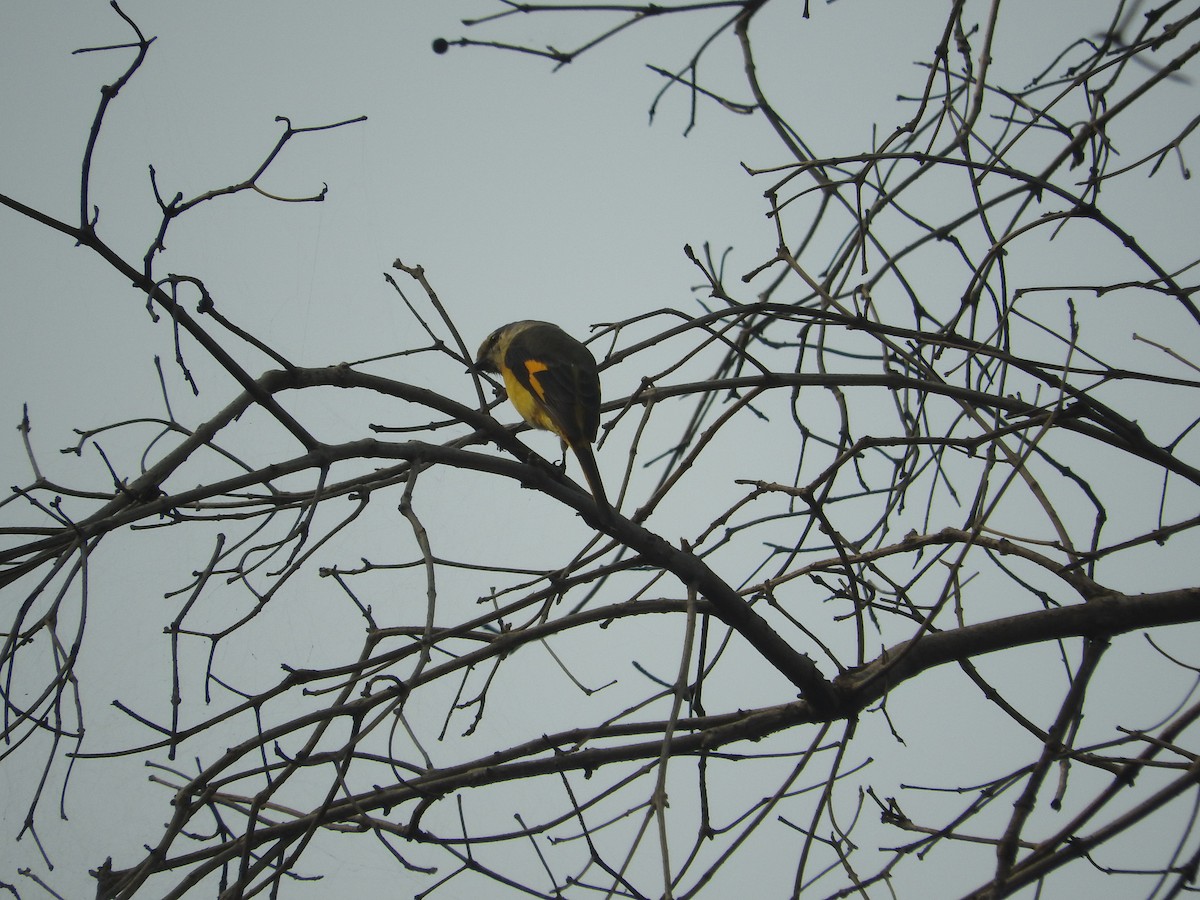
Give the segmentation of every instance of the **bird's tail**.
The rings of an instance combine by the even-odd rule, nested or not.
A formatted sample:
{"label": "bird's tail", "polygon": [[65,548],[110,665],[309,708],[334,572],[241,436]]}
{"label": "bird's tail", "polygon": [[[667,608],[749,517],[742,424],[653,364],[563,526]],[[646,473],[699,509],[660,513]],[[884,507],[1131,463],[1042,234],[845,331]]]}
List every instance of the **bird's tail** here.
{"label": "bird's tail", "polygon": [[598,467],[590,444],[582,441],[578,443],[570,445],[579,462],[585,478],[596,502],[602,516],[607,518],[610,514],[612,509],[608,501]]}

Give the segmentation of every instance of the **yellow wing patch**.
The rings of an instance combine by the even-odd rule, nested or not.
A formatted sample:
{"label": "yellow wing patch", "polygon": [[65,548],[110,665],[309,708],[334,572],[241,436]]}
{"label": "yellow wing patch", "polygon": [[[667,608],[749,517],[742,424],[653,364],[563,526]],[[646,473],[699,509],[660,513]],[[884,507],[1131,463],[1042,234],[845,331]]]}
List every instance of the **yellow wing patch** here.
{"label": "yellow wing patch", "polygon": [[533,359],[527,359],[523,364],[526,370],[529,382],[536,392],[539,397],[544,402],[546,398],[545,390],[537,377],[538,374],[549,370],[549,366],[545,363],[539,360]]}

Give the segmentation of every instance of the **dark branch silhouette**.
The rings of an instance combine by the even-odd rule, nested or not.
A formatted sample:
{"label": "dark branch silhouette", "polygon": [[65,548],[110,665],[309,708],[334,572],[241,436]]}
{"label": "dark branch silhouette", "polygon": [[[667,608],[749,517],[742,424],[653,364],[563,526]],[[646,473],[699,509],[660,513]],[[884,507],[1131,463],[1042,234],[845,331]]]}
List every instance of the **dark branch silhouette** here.
{"label": "dark branch silhouette", "polygon": [[[791,896],[902,896],[937,866],[965,896],[983,900],[1101,872],[1147,896],[1176,896],[1195,887],[1197,770],[1194,633],[1200,607],[1193,555],[1200,534],[1196,264],[1142,225],[1137,186],[1150,178],[1190,191],[1188,149],[1200,117],[1158,106],[1161,91],[1191,89],[1200,13],[1178,3],[1114,5],[1106,31],[1086,22],[1054,59],[1032,59],[1018,84],[999,81],[990,52],[1003,2],[978,11],[956,1],[932,38],[919,80],[869,148],[832,154],[787,115],[770,29],[820,26],[821,14],[782,0],[645,4],[481,3],[462,37],[436,39],[438,54],[497,49],[561,65],[603,65],[596,50],[653,27],[664,58],[645,62],[664,81],[649,110],[659,122],[683,100],[684,131],[763,119],[778,157],[745,169],[776,234],[741,275],[713,245],[683,250],[700,275],[695,304],[598,324],[591,342],[604,376],[632,373],[630,394],[606,393],[601,431],[611,515],[501,416],[497,386],[469,368],[476,336],[422,266],[399,262],[384,276],[414,322],[395,358],[420,361],[446,377],[385,377],[367,360],[303,367],[246,327],[198,273],[160,272],[168,232],[177,220],[241,192],[265,202],[322,202],[329,186],[268,193],[259,184],[282,150],[365,118],[284,128],[246,179],[185,198],[148,173],[160,220],[141,258],[126,258],[107,233],[96,178],[111,111],[162,50],[114,3],[131,41],[92,49],[125,67],[102,92],[81,156],[78,222],[67,222],[6,192],[0,202],[27,227],[91,253],[172,335],[174,368],[152,354],[164,408],[83,428],[65,455],[100,459],[107,481],[51,482],[37,456],[28,407],[18,426],[29,471],[0,504],[2,763],[37,761],[43,776],[7,797],[22,813],[20,874],[50,891],[64,852],[38,835],[63,778],[70,796],[109,765],[142,760],[161,794],[161,828],[91,864],[101,898],[299,894],[343,848],[371,843],[406,895],[720,897],[754,877]],[[112,691],[87,679],[90,609],[122,598],[96,595],[95,560],[116,542],[170,558],[178,574],[162,590],[162,646],[145,658],[162,705],[109,697],[131,730],[119,737],[88,732],[85,712]],[[569,558],[550,558],[537,540],[517,559],[464,536],[471,516],[578,541]],[[308,399],[333,395],[388,413],[349,432],[327,429]],[[213,392],[200,374],[218,371],[236,386],[202,422],[177,417],[171,391]],[[511,28],[532,21],[562,30],[555,46],[535,46]],[[339,634],[306,655],[287,639],[306,627]],[[933,748],[901,775],[886,759],[911,742]],[[242,677],[235,662],[250,651],[271,677]],[[737,81],[709,60],[718,52],[738,54]],[[536,502],[500,512],[515,485]],[[438,519],[449,508],[460,514],[458,533]],[[1166,131],[1146,132],[1151,109]]]}

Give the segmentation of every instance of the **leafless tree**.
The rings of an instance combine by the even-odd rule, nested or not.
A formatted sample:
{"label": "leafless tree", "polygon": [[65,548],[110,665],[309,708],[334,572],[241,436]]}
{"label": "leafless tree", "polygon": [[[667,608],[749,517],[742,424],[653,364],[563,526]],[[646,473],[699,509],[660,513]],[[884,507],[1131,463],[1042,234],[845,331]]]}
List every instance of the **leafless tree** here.
{"label": "leafless tree", "polygon": [[[372,853],[356,890],[387,872],[393,895],[578,897],[926,896],[921,879],[967,897],[1054,896],[1096,874],[1127,896],[1172,897],[1194,889],[1200,860],[1196,676],[1198,421],[1197,215],[1154,229],[1147,192],[1189,193],[1200,9],[1172,0],[1147,8],[1123,1],[1013,85],[993,73],[990,46],[1007,4],[953,2],[924,66],[924,85],[861,151],[827,155],[761,75],[797,63],[756,55],[760,36],[811,12],[789,0],[571,5],[477,0],[484,12],[435,52],[516,52],[576,66],[641,29],[659,29],[661,100],[688,98],[691,129],[737,114],[766,121],[778,138],[776,160],[746,165],[778,240],[743,274],[713,245],[686,247],[700,282],[695,304],[598,324],[593,338],[608,388],[601,455],[618,516],[600,518],[589,494],[497,418],[498,386],[465,372],[481,333],[463,327],[422,266],[397,260],[391,285],[420,335],[391,360],[303,368],[240,326],[199,274],[165,274],[158,260],[174,222],[234,192],[254,191],[281,149],[355,120],[313,127],[282,120],[279,142],[245,181],[188,197],[159,195],[161,228],[140,259],[108,244],[92,198],[93,150],[113,103],[153,62],[153,43],[124,12],[130,43],[95,49],[127,67],[103,92],[82,160],[78,218],[66,222],[4,193],[7,210],[100,258],[174,334],[175,362],[160,366],[162,409],[81,432],[74,453],[102,453],[112,485],[51,483],[27,438],[29,475],[2,503],[4,764],[41,760],[43,778],[7,795],[26,811],[21,849],[40,855],[39,822],[57,813],[51,783],[133,759],[149,766],[166,826],[95,866],[99,897],[316,895],[330,855]],[[161,668],[144,677],[171,701],[165,718],[116,701],[146,740],[101,748],[84,735],[91,686],[78,668],[92,606],[117,602],[90,588],[93,559],[116,539],[170,546],[180,562],[163,609]],[[241,385],[209,419],[181,422],[169,401],[202,358]],[[430,511],[463,506],[468,517],[529,537],[523,559],[428,527]],[[336,390],[379,417],[337,443],[323,436],[304,397]],[[277,635],[298,628],[359,630],[357,652],[314,665]],[[251,649],[284,673],[268,686],[239,679],[235,656]],[[738,54],[741,83],[708,79],[711,53]],[[555,31],[554,45],[534,47],[505,31],[518,22]],[[578,551],[559,559],[537,535],[575,529]],[[536,505],[505,505],[513,485],[540,494]],[[388,533],[387,558],[367,557],[367,536]],[[414,358],[444,377],[402,380]],[[26,891],[53,888],[26,867]]]}

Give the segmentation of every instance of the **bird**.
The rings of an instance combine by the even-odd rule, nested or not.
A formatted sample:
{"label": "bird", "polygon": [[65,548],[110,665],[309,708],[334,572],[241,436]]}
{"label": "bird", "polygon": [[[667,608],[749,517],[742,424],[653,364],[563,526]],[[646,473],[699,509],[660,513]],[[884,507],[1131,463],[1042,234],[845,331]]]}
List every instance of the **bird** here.
{"label": "bird", "polygon": [[481,344],[474,365],[477,371],[502,375],[510,402],[531,427],[553,432],[561,439],[564,453],[569,446],[577,458],[601,514],[606,516],[610,509],[592,449],[599,427],[601,393],[597,362],[589,349],[554,323],[536,320],[520,320],[494,330]]}

